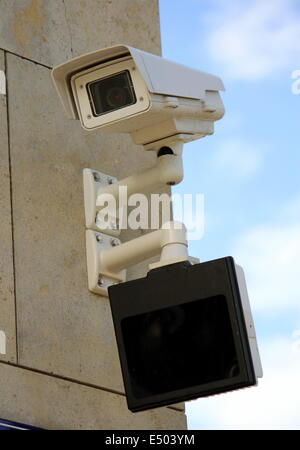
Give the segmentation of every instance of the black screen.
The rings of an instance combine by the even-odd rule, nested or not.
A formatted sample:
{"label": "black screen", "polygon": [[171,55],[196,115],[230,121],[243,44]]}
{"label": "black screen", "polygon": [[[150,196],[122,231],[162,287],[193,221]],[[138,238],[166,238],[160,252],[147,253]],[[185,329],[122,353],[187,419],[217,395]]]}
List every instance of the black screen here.
{"label": "black screen", "polygon": [[123,319],[121,325],[133,393],[136,399],[219,380],[231,378],[239,374],[239,370],[234,342],[226,300],[225,296],[215,296]]}
{"label": "black screen", "polygon": [[136,103],[136,99],[132,82],[129,71],[124,71],[117,74],[102,79],[89,84],[87,85],[90,100],[95,117]]}

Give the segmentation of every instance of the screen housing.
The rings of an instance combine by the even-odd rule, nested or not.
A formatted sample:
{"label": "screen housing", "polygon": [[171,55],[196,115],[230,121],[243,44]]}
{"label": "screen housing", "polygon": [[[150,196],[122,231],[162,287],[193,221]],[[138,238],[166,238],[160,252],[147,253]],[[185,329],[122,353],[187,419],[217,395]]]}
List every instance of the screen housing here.
{"label": "screen housing", "polygon": [[[251,353],[241,298],[233,258],[229,257],[192,265],[188,262],[179,263],[155,269],[149,272],[146,278],[126,282],[109,288],[109,295],[122,371],[128,406],[131,411],[135,412],[216,394],[255,385],[257,381]],[[239,373],[234,377],[215,380],[171,390],[167,388],[162,392],[137,396],[133,387],[132,372],[130,365],[130,358],[126,349],[126,339],[123,334],[122,321],[140,314],[145,314],[165,308],[172,308],[176,306],[214,297],[215,296],[225,296],[228,313],[228,318],[232,332],[239,369]]]}

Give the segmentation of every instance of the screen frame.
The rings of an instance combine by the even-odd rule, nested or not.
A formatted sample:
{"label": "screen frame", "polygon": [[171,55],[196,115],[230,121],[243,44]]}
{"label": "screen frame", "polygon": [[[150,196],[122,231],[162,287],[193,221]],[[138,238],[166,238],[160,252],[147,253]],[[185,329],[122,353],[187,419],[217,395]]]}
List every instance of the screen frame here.
{"label": "screen frame", "polygon": [[[253,364],[247,331],[235,268],[234,258],[228,257],[191,266],[189,262],[175,264],[150,271],[146,278],[131,281],[109,288],[109,295],[122,371],[128,406],[131,411],[135,412],[189,400],[254,385],[257,381]],[[200,300],[214,295],[224,295],[226,299],[228,310],[240,372],[234,377],[188,387],[142,398],[136,398],[133,393],[125,346],[122,334],[121,322],[124,318],[169,307]]]}
{"label": "screen frame", "polygon": [[[151,104],[150,95],[146,85],[141,75],[132,58],[123,58],[123,59],[99,65],[77,73],[71,77],[71,82],[72,90],[79,115],[82,124],[87,130],[97,128],[121,120],[148,110]],[[134,104],[99,115],[94,116],[87,88],[87,85],[94,81],[98,81],[123,71],[129,71],[134,91],[137,100]]]}

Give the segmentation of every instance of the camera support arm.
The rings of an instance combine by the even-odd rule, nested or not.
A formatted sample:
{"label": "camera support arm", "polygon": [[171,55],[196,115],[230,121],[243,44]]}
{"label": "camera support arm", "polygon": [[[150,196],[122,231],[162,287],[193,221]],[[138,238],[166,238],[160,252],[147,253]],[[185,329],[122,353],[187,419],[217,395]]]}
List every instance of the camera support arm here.
{"label": "camera support arm", "polygon": [[105,234],[95,232],[91,230],[86,231],[87,264],[89,289],[93,292],[101,295],[108,296],[107,289],[110,285],[125,281],[126,277],[126,268],[136,264],[160,253],[160,261],[149,266],[150,269],[187,260],[189,259],[188,252],[188,246],[186,236],[186,228],[181,222],[167,222],[162,228],[121,244],[119,239],[111,237]]}
{"label": "camera support arm", "polygon": [[[192,260],[188,255],[186,232],[185,226],[178,222],[167,222],[162,228],[121,244],[118,238],[120,232],[117,223],[123,213],[120,203],[120,188],[126,187],[128,197],[132,194],[141,192],[156,184],[161,183],[172,185],[177,184],[183,179],[183,166],[182,157],[183,145],[187,139],[187,135],[177,135],[144,146],[145,150],[152,150],[157,152],[157,162],[153,167],[128,177],[118,182],[111,177],[91,169],[84,169],[84,189],[86,228],[86,241],[89,290],[98,294],[108,296],[107,288],[112,285],[126,280],[126,268],[145,260],[160,253],[160,261],[150,265],[149,269],[186,260]],[[109,203],[111,198],[113,207],[104,208],[105,202]]]}
{"label": "camera support arm", "polygon": [[141,172],[130,176],[116,183],[112,184],[107,188],[102,188],[98,190],[96,204],[98,207],[98,197],[102,194],[112,194],[117,201],[119,194],[119,186],[126,186],[128,195],[129,196],[134,193],[141,192],[158,183],[169,185],[175,185],[181,182],[183,178],[183,166],[182,157],[183,143],[178,143],[170,147],[162,147],[162,149],[169,149],[170,153],[163,153],[158,151],[156,164],[152,167]]}
{"label": "camera support arm", "polygon": [[109,198],[114,198],[116,206],[119,203],[120,189],[126,187],[128,197],[134,193],[139,193],[157,184],[175,185],[181,182],[183,178],[183,166],[182,155],[184,140],[184,135],[177,136],[159,141],[145,147],[148,150],[155,150],[157,154],[157,160],[154,166],[139,173],[130,176],[117,182],[114,178],[110,177],[105,180],[105,176],[99,172],[91,169],[84,169],[83,173],[84,181],[84,192],[86,228],[104,232],[116,236],[120,235],[117,229],[118,208],[109,212],[109,221],[112,225],[108,226],[101,214],[101,210]]}

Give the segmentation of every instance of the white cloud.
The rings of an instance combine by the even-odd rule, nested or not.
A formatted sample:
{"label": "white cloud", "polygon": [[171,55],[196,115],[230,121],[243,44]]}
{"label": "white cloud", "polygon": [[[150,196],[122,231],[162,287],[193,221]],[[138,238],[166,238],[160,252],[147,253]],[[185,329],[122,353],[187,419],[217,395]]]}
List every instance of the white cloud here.
{"label": "white cloud", "polygon": [[[300,392],[299,388],[300,370],[300,319],[297,325],[289,331],[287,336],[270,336],[266,339],[259,339],[259,347],[264,374],[257,387],[214,396],[187,403],[186,407],[189,425],[189,429],[295,429],[300,430]],[[252,307],[262,317],[262,313],[269,318],[274,314],[281,314],[285,312],[293,312],[295,319],[300,318],[300,291],[299,287],[300,273],[299,257],[300,253],[300,197],[296,196],[278,210],[278,217],[275,223],[263,224],[246,232],[237,239],[234,254],[237,262],[244,266]],[[285,321],[285,328],[289,325]]]}
{"label": "white cloud", "polygon": [[247,178],[252,175],[256,174],[261,168],[263,164],[262,152],[256,147],[252,146],[240,139],[236,138],[236,139],[223,140],[217,149],[213,156],[213,163],[215,167],[224,172],[226,176],[230,176],[230,178],[239,180],[243,178]]}
{"label": "white cloud", "polygon": [[211,57],[218,63],[223,64],[223,69],[228,76],[239,79],[254,80],[266,77],[279,72],[283,69],[293,67],[294,69],[298,68],[300,52],[299,46],[300,36],[300,13],[298,0],[250,0],[246,2],[242,0],[225,1],[217,0],[214,4],[214,8],[209,20],[210,24],[210,30],[206,42]]}
{"label": "white cloud", "polygon": [[283,219],[290,221],[299,221],[300,223],[300,195],[296,195],[288,201],[286,203],[282,209],[282,213]]}
{"label": "white cloud", "polygon": [[222,118],[222,122],[218,123],[218,127],[222,125],[222,133],[226,133],[227,136],[233,136],[237,135],[240,131],[242,129],[247,125],[248,119],[244,113],[243,115],[243,112],[230,109],[228,111],[227,109],[224,118]]}
{"label": "white cloud", "polygon": [[263,343],[260,347],[264,372],[264,378],[260,380],[257,387],[235,391],[186,403],[186,407],[190,429],[300,429],[300,420],[299,416],[300,402],[299,380],[300,376],[300,361],[299,352],[295,351],[292,339],[278,337]]}
{"label": "white cloud", "polygon": [[300,266],[299,262],[300,254],[300,222],[294,222],[294,223],[283,225],[272,224],[259,226],[247,232],[237,239],[236,246],[234,254],[237,262],[244,266],[250,297],[254,310],[270,315],[293,309],[300,312],[300,290],[299,286],[300,274]]}

